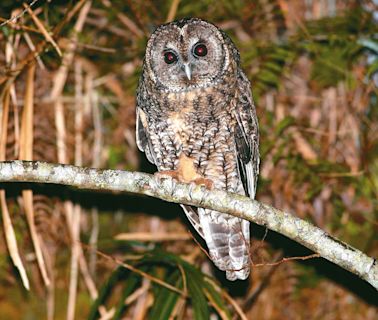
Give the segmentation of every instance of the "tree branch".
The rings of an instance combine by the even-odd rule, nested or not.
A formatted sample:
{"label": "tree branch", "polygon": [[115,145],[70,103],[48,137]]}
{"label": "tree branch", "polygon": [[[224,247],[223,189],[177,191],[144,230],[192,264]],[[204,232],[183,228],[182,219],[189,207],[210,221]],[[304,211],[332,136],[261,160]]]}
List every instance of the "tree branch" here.
{"label": "tree branch", "polygon": [[0,182],[30,182],[59,184],[76,187],[81,189],[119,191],[143,194],[171,202],[186,204],[216,210],[249,220],[286,236],[319,254],[324,258],[357,275],[378,290],[378,265],[377,260],[344,243],[309,223],[293,215],[241,195],[215,190],[209,191],[202,186],[178,183],[169,178],[158,178],[149,174],[116,170],[102,170],[66,165],[24,161],[12,161],[10,162],[0,162]]}

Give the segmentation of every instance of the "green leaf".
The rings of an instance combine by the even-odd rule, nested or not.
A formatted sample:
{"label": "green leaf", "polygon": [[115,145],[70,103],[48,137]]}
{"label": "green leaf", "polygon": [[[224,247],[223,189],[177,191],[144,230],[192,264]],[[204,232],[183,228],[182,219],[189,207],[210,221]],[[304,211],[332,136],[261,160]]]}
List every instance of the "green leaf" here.
{"label": "green leaf", "polygon": [[280,136],[283,132],[284,130],[290,126],[295,123],[295,119],[294,118],[290,116],[286,116],[285,118],[281,120],[275,128],[275,134],[276,136]]}
{"label": "green leaf", "polygon": [[95,300],[91,307],[90,314],[89,312],[88,320],[93,320],[98,319],[99,314],[98,313],[98,308],[102,305],[104,305],[113,288],[126,273],[129,271],[122,267],[118,267],[111,275],[103,286],[101,287],[98,298]]}
{"label": "green leaf", "polygon": [[[184,271],[187,282],[188,298],[189,296],[193,309],[193,318],[197,320],[209,319],[210,315],[210,306],[206,294],[211,295],[212,303],[216,304],[218,310],[223,310],[225,314],[229,315],[227,308],[227,304],[209,282],[205,280],[205,275],[195,267],[182,259],[176,255],[168,253],[159,249],[155,249],[147,254],[138,261],[138,265],[148,264],[151,268],[151,264],[155,264],[166,268],[164,274],[172,275],[167,277],[161,276],[162,280],[175,286],[182,289],[183,284],[183,280],[180,276],[181,272],[177,267],[178,263]],[[157,284],[153,284],[154,290],[155,302],[150,314],[149,318],[154,319],[168,319],[176,305],[179,294]],[[175,268],[172,273],[172,268]]]}
{"label": "green leaf", "polygon": [[378,59],[377,59],[369,66],[367,74],[369,78],[370,77],[376,73],[377,71],[378,73]]}
{"label": "green leaf", "polygon": [[282,159],[284,153],[287,149],[287,145],[284,143],[280,143],[282,144],[279,144],[277,149],[275,153],[273,154],[273,158],[272,160],[274,165],[275,165],[279,162],[278,161]]}
{"label": "green leaf", "polygon": [[208,294],[212,297],[212,301],[216,304],[218,308],[222,310],[228,319],[231,319],[231,315],[221,295],[214,287],[211,282],[209,282],[205,280],[204,282],[205,288],[208,292]]}
{"label": "green leaf", "polygon": [[210,318],[210,312],[209,308],[205,294],[203,290],[204,280],[203,276],[197,272],[193,272],[192,270],[187,270],[187,278],[191,281],[188,281],[188,288],[189,294],[191,298],[193,309],[194,319],[199,320],[204,320]]}
{"label": "green leaf", "polygon": [[[125,306],[125,301],[129,295],[131,295],[137,288],[140,285],[141,281],[141,277],[135,273],[129,272],[129,276],[127,278],[125,282],[125,288],[123,292],[113,319],[116,320],[120,320],[127,308],[126,304]],[[141,270],[145,271],[147,269],[145,268],[141,268]]]}
{"label": "green leaf", "polygon": [[282,72],[282,66],[279,64],[272,61],[273,62],[268,62],[264,64],[264,67],[273,72],[280,73]]}
{"label": "green leaf", "polygon": [[372,51],[376,54],[378,55],[378,42],[371,39],[359,39],[358,42],[359,44],[365,48],[366,48]]}
{"label": "green leaf", "polygon": [[[155,293],[155,299],[154,304],[151,310],[149,315],[149,319],[163,320],[168,319],[172,313],[175,306],[179,297],[179,294],[168,289],[164,287],[157,285],[157,289]],[[180,276],[180,272],[177,268],[166,281],[176,287],[181,288],[182,286],[182,279]]]}

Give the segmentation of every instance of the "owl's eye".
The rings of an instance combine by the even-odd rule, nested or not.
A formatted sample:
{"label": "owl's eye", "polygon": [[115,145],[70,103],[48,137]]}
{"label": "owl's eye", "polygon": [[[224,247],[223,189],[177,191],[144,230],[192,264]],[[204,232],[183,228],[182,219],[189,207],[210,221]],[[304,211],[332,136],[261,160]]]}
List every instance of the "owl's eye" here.
{"label": "owl's eye", "polygon": [[170,64],[171,64],[177,61],[177,57],[176,54],[171,51],[166,51],[164,54],[164,59],[165,63]]}
{"label": "owl's eye", "polygon": [[195,46],[193,50],[194,55],[198,57],[202,57],[207,55],[207,48],[204,44],[200,43],[196,45]]}

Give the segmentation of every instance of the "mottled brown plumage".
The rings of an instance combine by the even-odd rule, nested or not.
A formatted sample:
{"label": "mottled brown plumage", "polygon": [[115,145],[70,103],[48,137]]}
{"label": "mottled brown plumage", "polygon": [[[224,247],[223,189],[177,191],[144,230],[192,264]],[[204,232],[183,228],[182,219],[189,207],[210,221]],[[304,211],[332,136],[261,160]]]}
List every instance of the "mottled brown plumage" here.
{"label": "mottled brown plumage", "polygon": [[[254,197],[259,169],[258,134],[258,125],[248,80],[240,68],[239,53],[228,36],[212,24],[199,19],[186,19],[159,26],[148,41],[142,74],[139,84],[137,95],[137,141],[139,149],[145,152],[148,160],[156,165],[159,171],[168,173],[182,182],[202,183],[212,187]],[[217,267],[225,271],[228,280],[245,279],[249,274],[249,222],[229,215],[205,209],[183,206],[184,210],[194,227],[205,240],[209,248],[211,258]]]}

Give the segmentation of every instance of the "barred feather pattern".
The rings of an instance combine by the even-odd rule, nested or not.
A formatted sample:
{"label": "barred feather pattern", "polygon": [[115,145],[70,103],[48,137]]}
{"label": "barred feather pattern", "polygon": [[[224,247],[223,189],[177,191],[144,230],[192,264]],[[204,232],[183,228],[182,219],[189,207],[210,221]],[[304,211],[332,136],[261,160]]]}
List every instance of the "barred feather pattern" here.
{"label": "barred feather pattern", "polygon": [[[149,161],[155,164],[160,172],[177,172],[177,176],[181,182],[211,181],[213,188],[255,197],[259,162],[257,120],[251,94],[250,83],[240,68],[238,52],[228,37],[222,32],[216,29],[224,40],[227,50],[224,57],[225,65],[221,74],[207,83],[200,82],[185,89],[185,84],[172,90],[159,83],[158,75],[154,74],[148,66],[148,50],[152,50],[148,44],[144,67],[137,93],[137,144],[140,150],[145,152]],[[249,260],[249,222],[245,220],[212,210],[182,206],[189,220],[199,234],[205,239],[212,261],[221,270],[225,271],[228,280],[246,279],[250,273]],[[180,24],[190,23],[191,19]]]}

